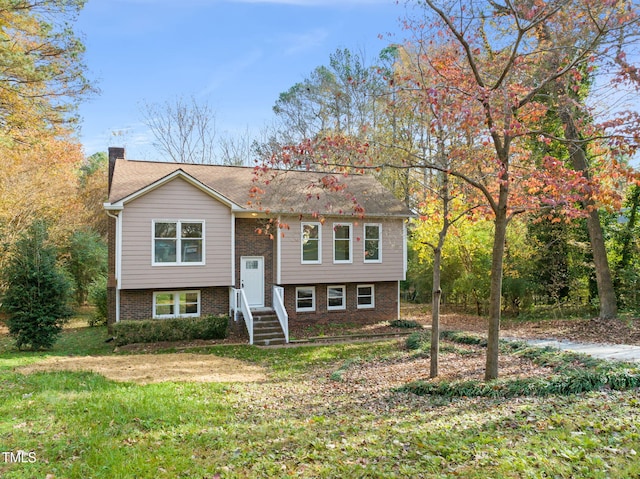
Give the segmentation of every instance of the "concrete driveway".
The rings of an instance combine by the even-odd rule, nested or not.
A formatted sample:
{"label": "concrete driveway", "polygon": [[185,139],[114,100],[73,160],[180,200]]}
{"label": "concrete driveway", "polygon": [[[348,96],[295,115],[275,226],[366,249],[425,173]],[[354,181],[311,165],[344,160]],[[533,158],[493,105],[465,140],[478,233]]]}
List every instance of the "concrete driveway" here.
{"label": "concrete driveway", "polygon": [[586,354],[597,358],[629,362],[640,362],[640,346],[613,344],[581,343],[568,341],[550,340],[525,340],[529,344],[541,347],[550,347],[566,351]]}

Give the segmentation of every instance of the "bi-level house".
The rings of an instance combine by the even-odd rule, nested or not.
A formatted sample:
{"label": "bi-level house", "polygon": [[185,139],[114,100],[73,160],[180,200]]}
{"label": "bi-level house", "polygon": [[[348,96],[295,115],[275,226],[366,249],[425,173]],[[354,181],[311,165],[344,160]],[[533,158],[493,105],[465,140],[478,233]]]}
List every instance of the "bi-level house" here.
{"label": "bi-level house", "polygon": [[[104,207],[110,218],[108,302],[110,324],[124,320],[230,314],[233,319],[245,321],[252,344],[257,316],[267,312],[277,317],[279,334],[287,341],[289,322],[329,322],[396,319],[399,313],[399,282],[406,277],[406,220],[412,213],[370,175],[336,176],[337,181],[344,182],[350,193],[309,186],[328,174],[306,171],[290,171],[266,187],[258,202],[250,192],[254,184],[254,168],[126,160],[123,148],[109,148],[109,195]],[[263,232],[269,220],[285,225],[271,237]],[[364,210],[363,215],[353,213],[353,195]]]}

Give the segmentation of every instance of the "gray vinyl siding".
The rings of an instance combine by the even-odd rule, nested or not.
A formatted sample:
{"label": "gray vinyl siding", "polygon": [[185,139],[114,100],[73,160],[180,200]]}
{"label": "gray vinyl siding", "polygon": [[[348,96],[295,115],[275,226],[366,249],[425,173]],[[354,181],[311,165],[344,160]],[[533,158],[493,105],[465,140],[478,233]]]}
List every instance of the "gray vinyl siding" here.
{"label": "gray vinyl siding", "polygon": [[[122,244],[121,289],[160,288],[185,288],[197,285],[201,287],[218,286],[227,286],[232,284],[232,236],[230,208],[183,180],[178,178],[126,204],[122,214]],[[205,220],[204,237],[205,265],[173,266],[152,266],[153,243],[152,234],[152,224],[154,220]]]}
{"label": "gray vinyl siding", "polygon": [[[297,218],[283,218],[282,221],[288,224],[289,228],[281,239],[281,284],[310,284],[325,283],[342,284],[350,282],[365,282],[396,281],[404,279],[403,219],[393,219],[368,218],[364,220],[355,220],[351,218],[328,218],[321,227],[322,264],[301,264],[301,222],[316,222],[311,219],[301,221]],[[333,260],[333,227],[335,223],[352,223],[352,262],[335,264]],[[364,228],[364,224],[380,224],[382,229],[382,263],[364,263]]]}

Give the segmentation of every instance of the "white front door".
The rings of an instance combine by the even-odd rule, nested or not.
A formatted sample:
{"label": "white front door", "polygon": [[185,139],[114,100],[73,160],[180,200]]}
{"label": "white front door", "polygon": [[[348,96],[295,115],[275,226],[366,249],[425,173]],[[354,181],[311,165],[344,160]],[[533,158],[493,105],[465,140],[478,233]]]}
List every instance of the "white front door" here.
{"label": "white front door", "polygon": [[250,307],[264,307],[264,257],[241,257],[241,287],[245,290],[245,294]]}

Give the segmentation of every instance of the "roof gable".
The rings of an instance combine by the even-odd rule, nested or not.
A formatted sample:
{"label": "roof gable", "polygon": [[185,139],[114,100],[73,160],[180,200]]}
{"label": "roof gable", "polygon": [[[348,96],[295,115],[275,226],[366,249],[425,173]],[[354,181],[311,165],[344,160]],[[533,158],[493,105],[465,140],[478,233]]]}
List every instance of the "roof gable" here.
{"label": "roof gable", "polygon": [[[139,177],[138,181],[125,183],[124,187],[119,190],[112,187],[112,193],[109,199],[116,195],[120,195],[125,194],[125,196],[115,201],[110,201],[110,205],[113,207],[121,206],[142,196],[178,178],[183,180],[224,204],[234,209],[244,209],[226,197],[189,174],[185,172],[182,168],[179,168],[145,186],[141,186],[145,178]],[[141,185],[140,188],[131,192],[126,194],[127,189],[133,189]]]}

